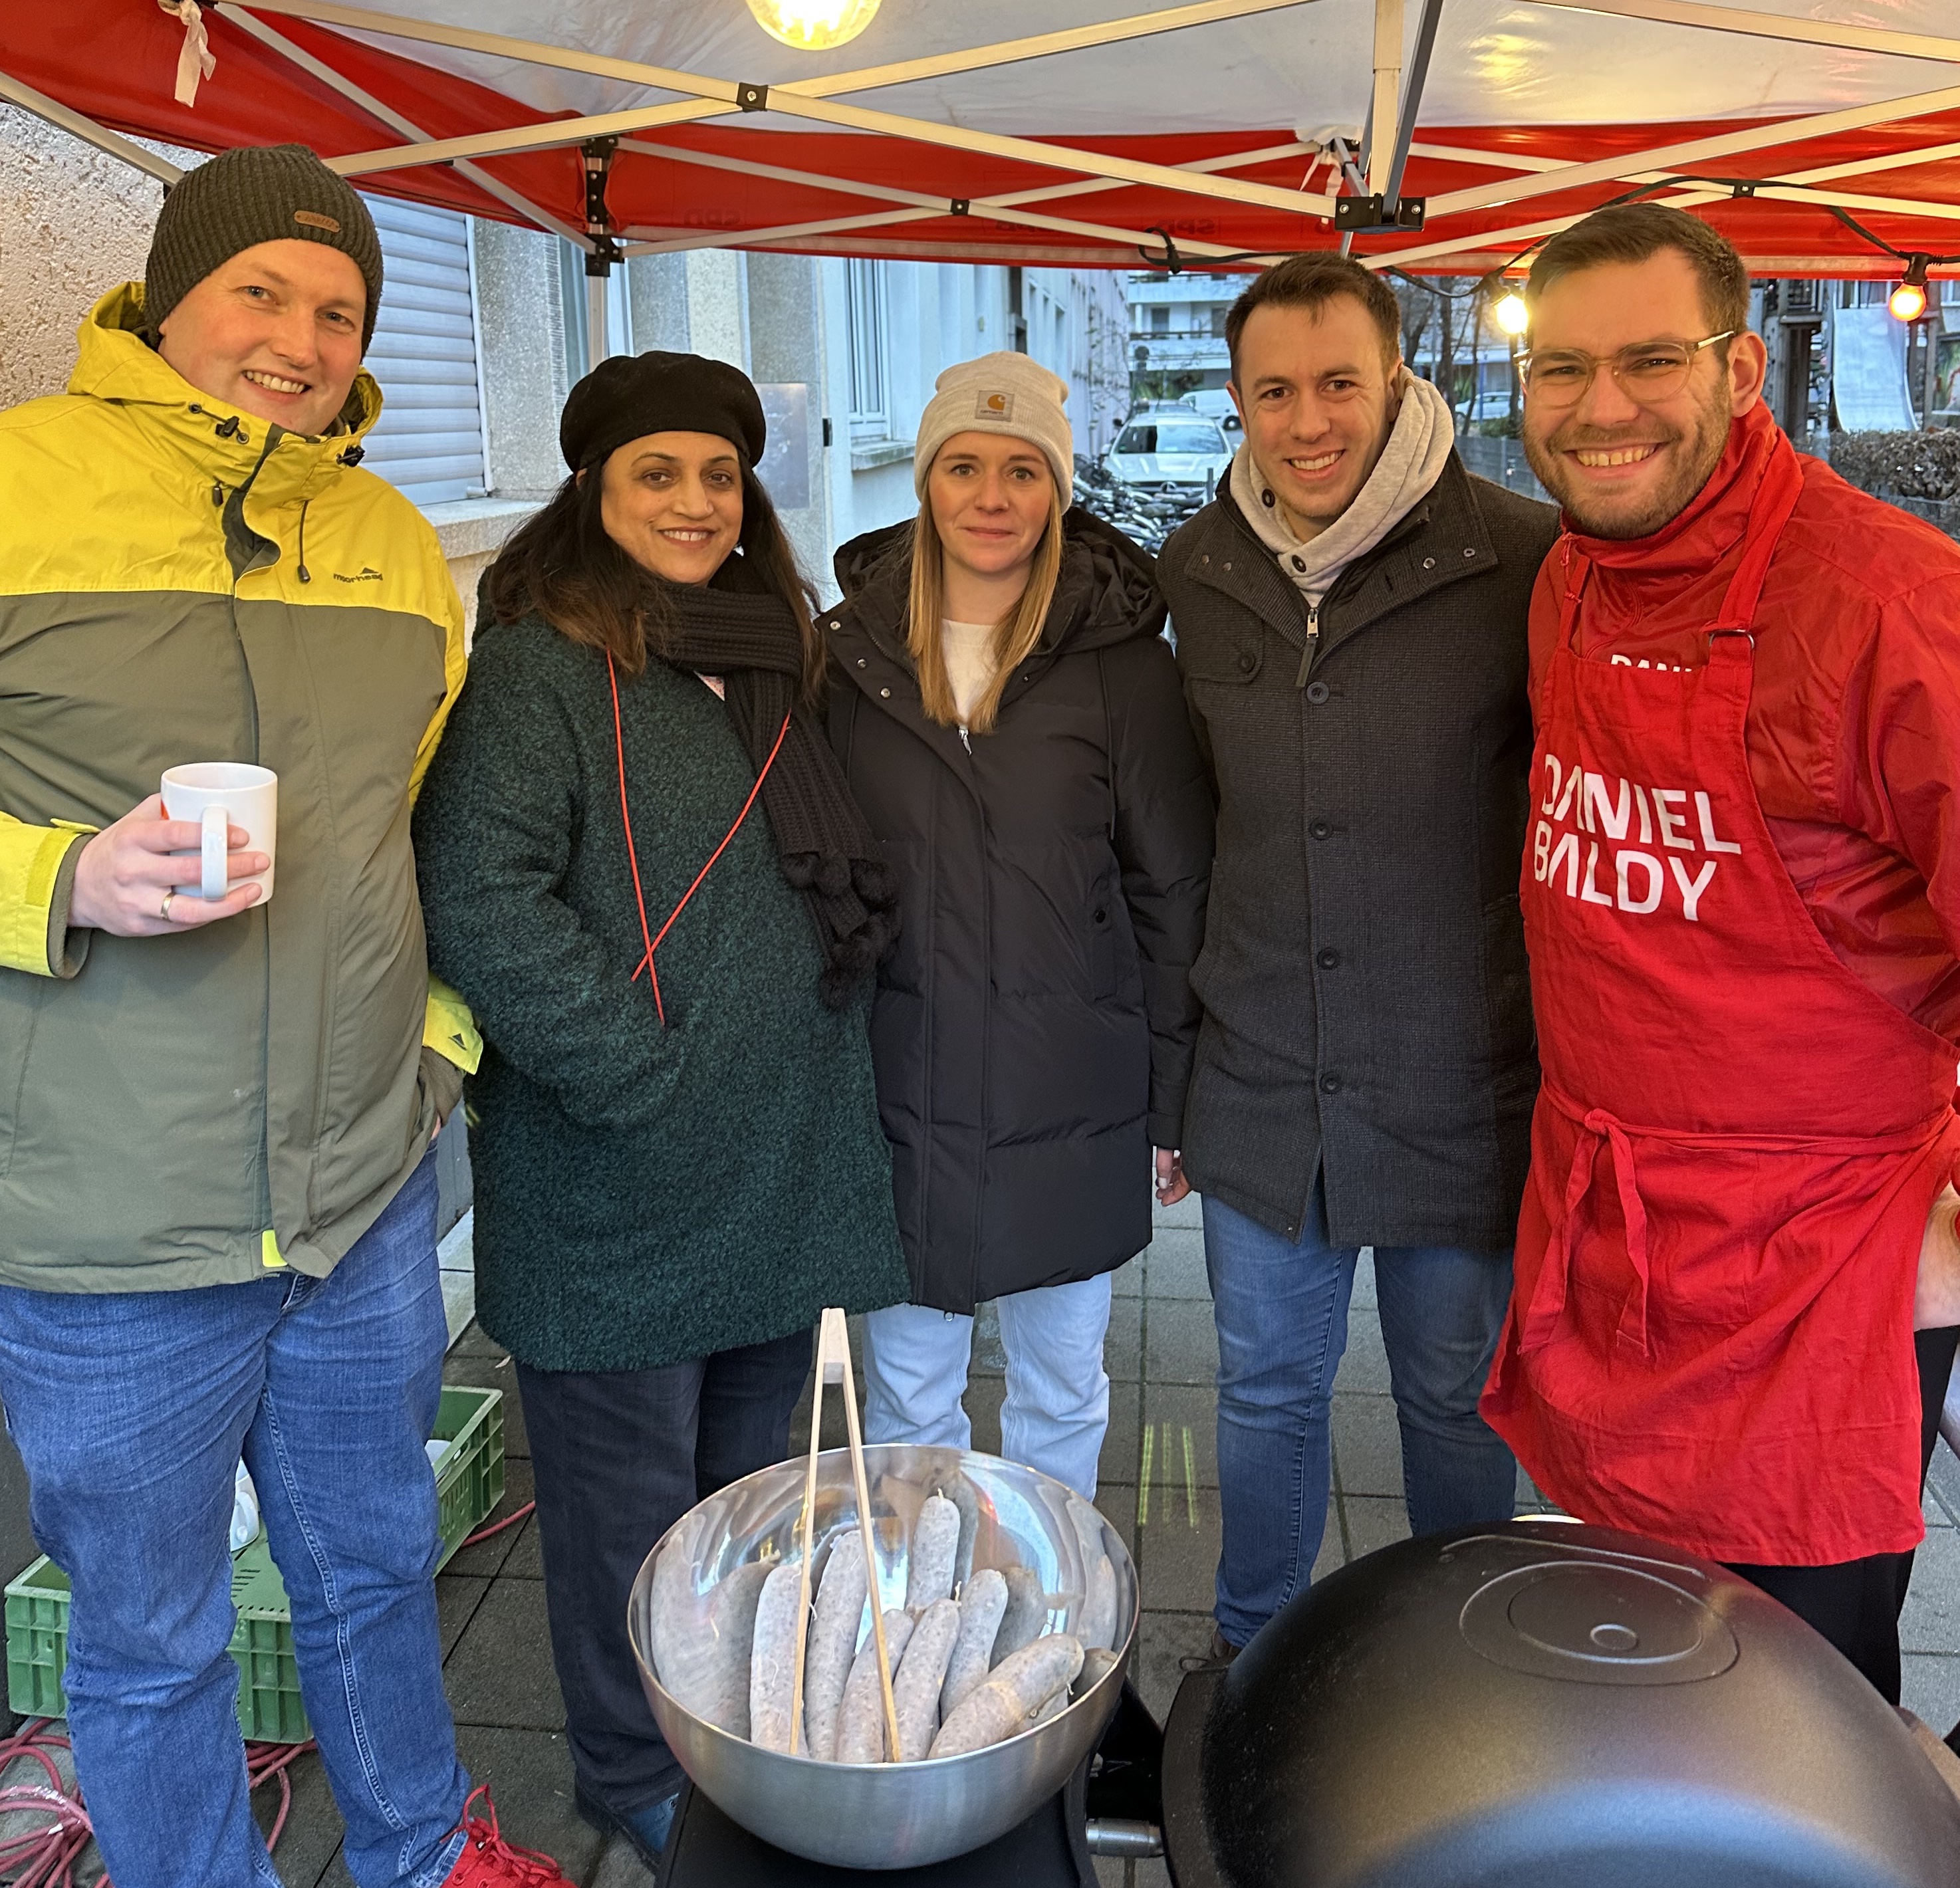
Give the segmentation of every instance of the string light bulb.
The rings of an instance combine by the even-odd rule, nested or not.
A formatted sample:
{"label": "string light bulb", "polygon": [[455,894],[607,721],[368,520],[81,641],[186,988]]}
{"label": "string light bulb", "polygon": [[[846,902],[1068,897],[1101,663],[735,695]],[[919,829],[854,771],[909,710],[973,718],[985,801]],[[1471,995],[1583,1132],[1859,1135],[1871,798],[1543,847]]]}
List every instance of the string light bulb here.
{"label": "string light bulb", "polygon": [[746,0],[750,12],[764,30],[778,41],[803,52],[822,51],[845,44],[864,31],[877,13],[880,0]]}
{"label": "string light bulb", "polygon": [[1494,304],[1492,311],[1494,319],[1499,329],[1506,335],[1514,338],[1523,335],[1529,326],[1529,316],[1527,305],[1522,295],[1514,291],[1505,294]]}
{"label": "string light bulb", "polygon": [[1919,319],[1925,313],[1928,304],[1927,285],[1930,258],[1920,253],[1909,256],[1903,279],[1889,297],[1888,309],[1894,318],[1905,324]]}

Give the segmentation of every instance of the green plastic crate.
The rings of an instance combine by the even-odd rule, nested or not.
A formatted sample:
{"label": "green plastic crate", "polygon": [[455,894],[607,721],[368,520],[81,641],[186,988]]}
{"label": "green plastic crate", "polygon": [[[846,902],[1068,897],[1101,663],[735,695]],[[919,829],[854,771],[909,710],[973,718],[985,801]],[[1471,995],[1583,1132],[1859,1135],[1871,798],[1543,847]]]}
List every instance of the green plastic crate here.
{"label": "green plastic crate", "polygon": [[[233,1558],[232,1597],[238,1616],[230,1649],[241,1673],[237,1712],[244,1737],[252,1741],[298,1743],[311,1736],[301,1696],[287,1595],[262,1534]],[[505,1480],[502,1395],[498,1390],[444,1386],[434,1435],[450,1444],[436,1470],[443,1565],[502,1499]],[[71,1585],[65,1572],[43,1556],[5,1588],[8,1699],[12,1710],[24,1715],[60,1718],[66,1711],[61,1682],[65,1662]]]}

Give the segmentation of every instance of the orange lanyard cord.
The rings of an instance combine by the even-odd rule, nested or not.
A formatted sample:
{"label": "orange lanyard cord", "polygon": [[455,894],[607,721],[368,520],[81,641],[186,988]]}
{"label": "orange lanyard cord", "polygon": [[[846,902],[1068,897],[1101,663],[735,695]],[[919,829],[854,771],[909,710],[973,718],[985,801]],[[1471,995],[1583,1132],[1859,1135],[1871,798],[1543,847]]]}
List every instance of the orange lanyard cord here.
{"label": "orange lanyard cord", "polygon": [[654,961],[654,952],[747,818],[787,736],[794,711],[787,714],[774,743],[739,814],[656,935],[651,935],[632,830],[624,762],[623,737],[616,671],[609,651],[609,678],[611,681],[622,818],[645,949],[629,981],[636,981],[643,970],[648,973],[660,1021],[665,1026],[664,1009]]}

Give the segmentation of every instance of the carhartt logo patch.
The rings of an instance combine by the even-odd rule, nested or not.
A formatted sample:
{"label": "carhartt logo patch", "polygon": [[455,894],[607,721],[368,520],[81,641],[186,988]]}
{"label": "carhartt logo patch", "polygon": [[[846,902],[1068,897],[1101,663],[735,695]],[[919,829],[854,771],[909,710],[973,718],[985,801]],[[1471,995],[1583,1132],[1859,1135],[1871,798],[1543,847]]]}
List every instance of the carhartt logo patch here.
{"label": "carhartt logo patch", "polygon": [[383,574],[371,566],[364,566],[355,574],[334,573],[336,580],[345,583],[383,580]]}
{"label": "carhartt logo patch", "polygon": [[976,398],[975,417],[1002,421],[1011,420],[1016,396],[1007,391],[982,391]]}
{"label": "carhartt logo patch", "polygon": [[298,210],[293,213],[294,221],[299,224],[337,235],[342,233],[341,225],[336,219],[327,215],[306,210]]}

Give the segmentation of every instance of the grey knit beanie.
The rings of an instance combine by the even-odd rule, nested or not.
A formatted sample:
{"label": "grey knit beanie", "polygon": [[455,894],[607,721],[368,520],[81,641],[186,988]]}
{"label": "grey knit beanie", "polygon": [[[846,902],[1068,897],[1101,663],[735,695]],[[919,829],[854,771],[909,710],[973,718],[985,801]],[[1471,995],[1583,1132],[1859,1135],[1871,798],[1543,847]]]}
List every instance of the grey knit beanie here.
{"label": "grey knit beanie", "polygon": [[355,191],[304,145],[285,145],[229,149],[185,173],[166,193],[145,266],[145,329],[154,340],[167,314],[196,284],[240,253],[262,243],[285,239],[316,241],[339,250],[354,259],[368,288],[361,338],[364,354],[372,336],[383,286],[383,260],[378,237],[368,208]]}
{"label": "grey knit beanie", "polygon": [[1032,360],[1017,352],[998,351],[949,367],[937,377],[935,397],[928,404],[918,427],[914,456],[915,491],[923,499],[933,459],[950,439],[966,431],[977,431],[1017,438],[1036,447],[1048,461],[1065,511],[1072,502],[1073,446],[1071,428],[1064,410],[1068,383]]}

